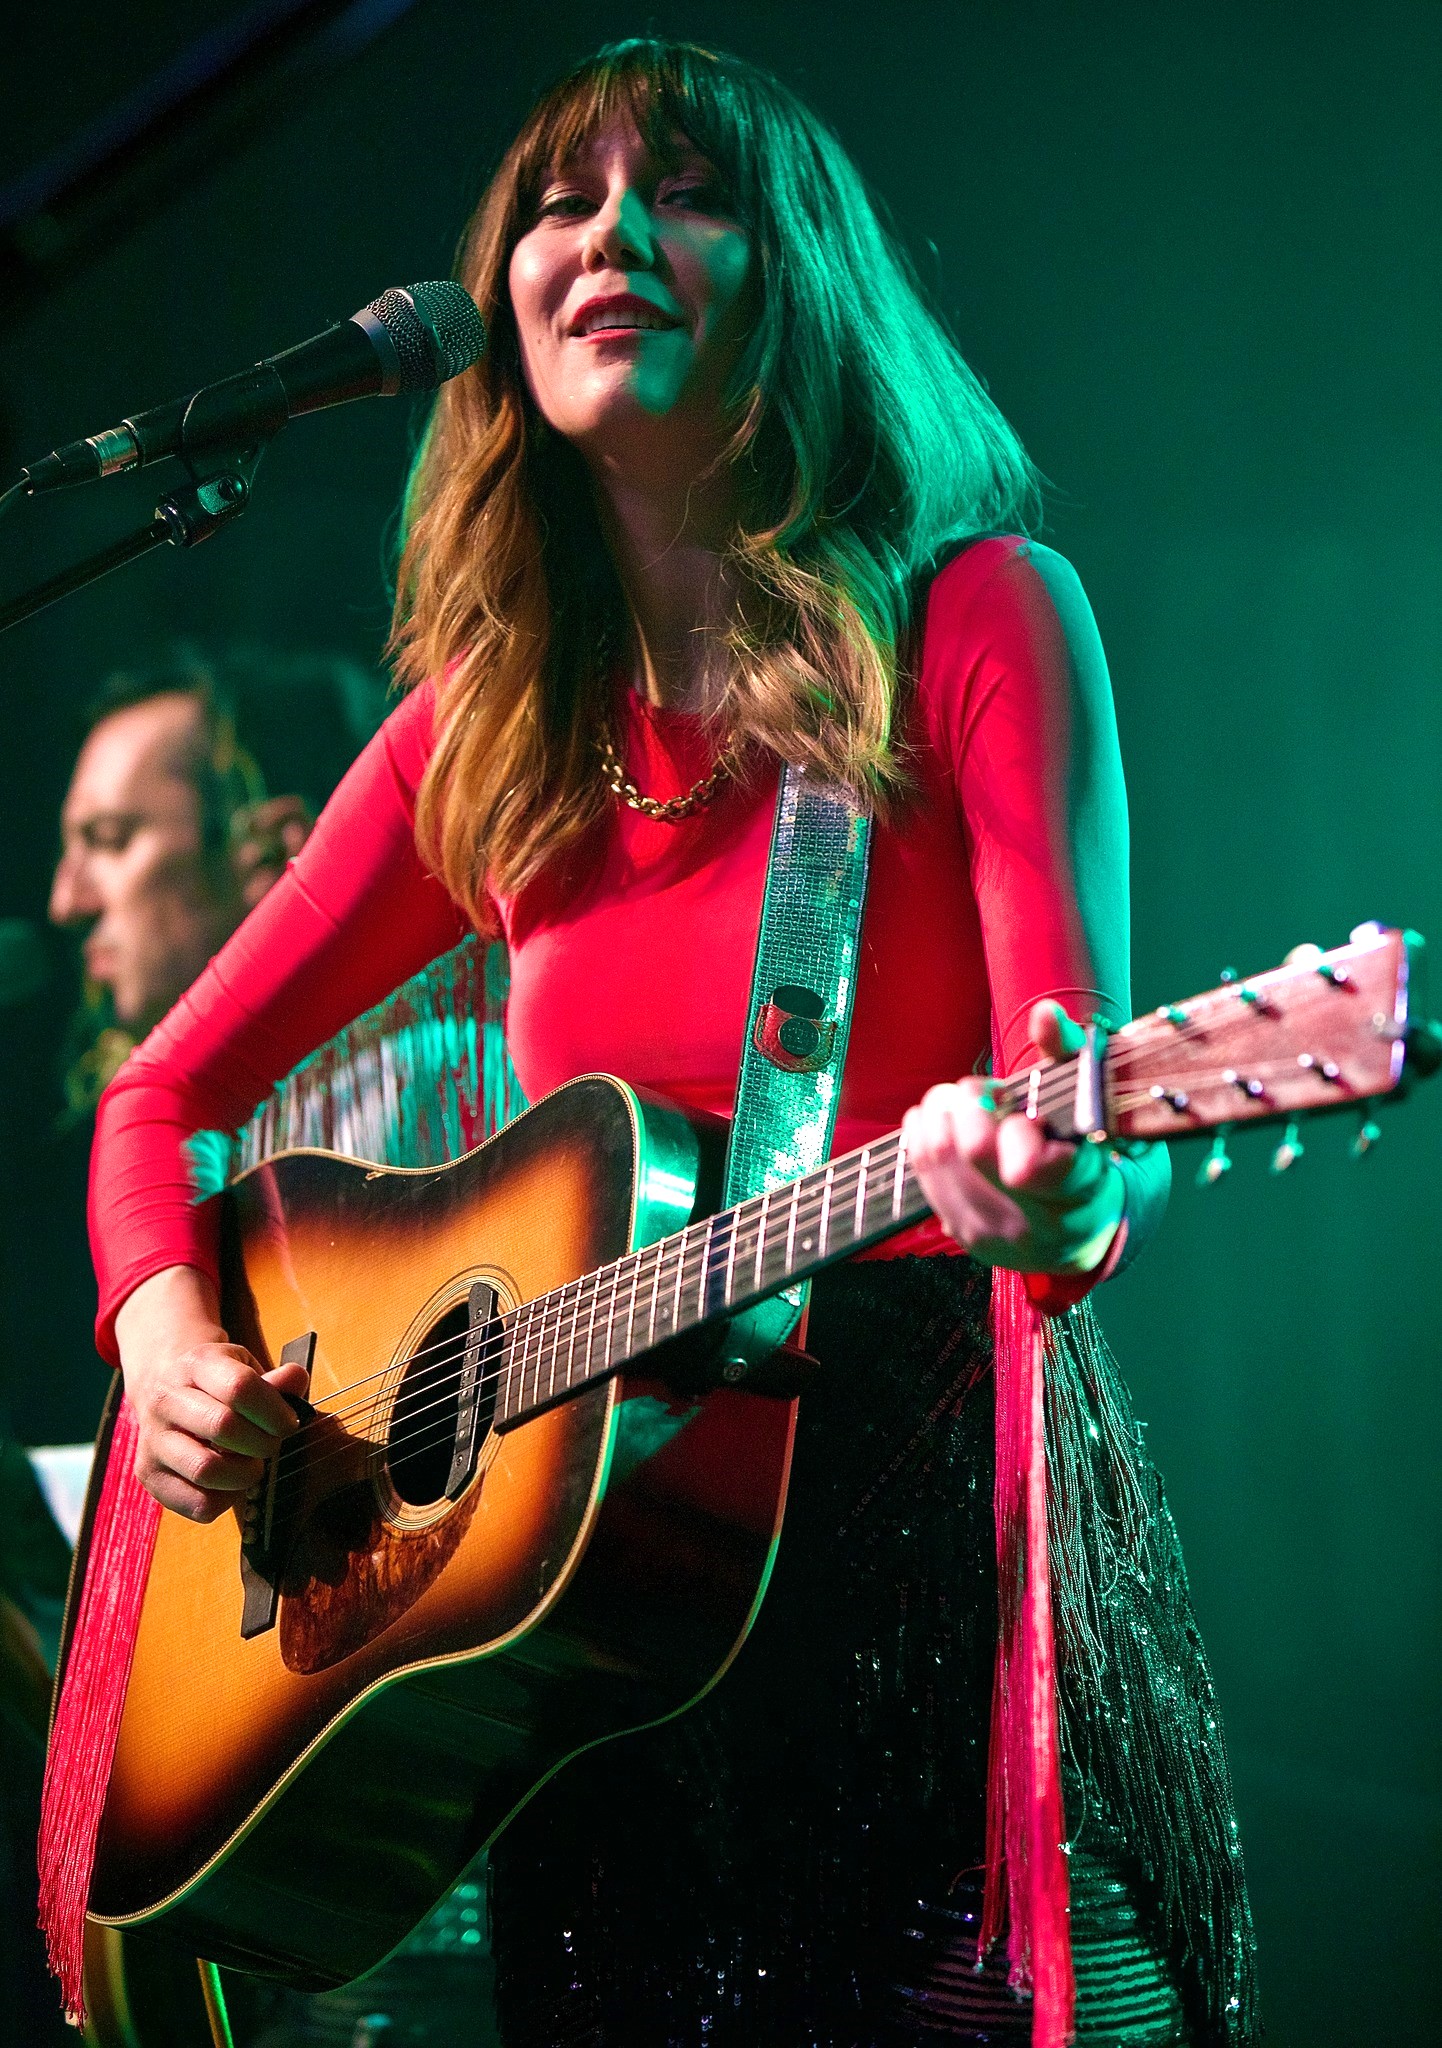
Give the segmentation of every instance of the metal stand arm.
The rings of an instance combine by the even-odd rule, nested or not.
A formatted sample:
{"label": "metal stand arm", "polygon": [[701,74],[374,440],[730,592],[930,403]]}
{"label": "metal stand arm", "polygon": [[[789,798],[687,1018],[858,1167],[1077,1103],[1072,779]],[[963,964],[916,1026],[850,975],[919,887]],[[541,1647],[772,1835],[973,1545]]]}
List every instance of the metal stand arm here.
{"label": "metal stand arm", "polygon": [[7,630],[76,590],[133,561],[170,540],[169,528],[159,516],[148,525],[64,571],[45,580],[0,609],[0,632]]}
{"label": "metal stand arm", "polygon": [[218,475],[181,486],[158,505],[151,523],[33,587],[0,608],[0,633],[8,630],[51,604],[165,544],[191,548],[240,515],[249,502],[252,477],[261,451],[256,448],[238,459]]}

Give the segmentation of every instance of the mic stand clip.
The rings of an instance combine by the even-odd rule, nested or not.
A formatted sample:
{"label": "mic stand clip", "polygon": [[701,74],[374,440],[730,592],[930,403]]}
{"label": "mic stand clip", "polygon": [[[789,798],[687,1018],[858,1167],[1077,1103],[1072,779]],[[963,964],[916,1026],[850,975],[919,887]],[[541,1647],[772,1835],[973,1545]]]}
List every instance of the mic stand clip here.
{"label": "mic stand clip", "polygon": [[164,525],[168,542],[178,547],[194,547],[242,514],[249,502],[253,477],[262,451],[259,447],[230,462],[216,474],[202,479],[194,477],[156,505],[155,518]]}

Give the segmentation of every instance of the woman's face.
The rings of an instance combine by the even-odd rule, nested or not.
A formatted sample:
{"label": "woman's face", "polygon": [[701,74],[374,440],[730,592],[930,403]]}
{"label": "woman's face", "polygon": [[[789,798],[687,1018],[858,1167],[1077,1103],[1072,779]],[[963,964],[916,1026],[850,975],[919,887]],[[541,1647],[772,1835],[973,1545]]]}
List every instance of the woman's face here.
{"label": "woman's face", "polygon": [[508,281],[525,377],[538,411],[596,466],[674,482],[698,473],[717,454],[726,431],[722,400],[752,323],[751,246],[706,159],[678,136],[678,158],[670,168],[659,164],[629,123],[602,130],[579,156],[549,179],[535,221],[514,247]]}

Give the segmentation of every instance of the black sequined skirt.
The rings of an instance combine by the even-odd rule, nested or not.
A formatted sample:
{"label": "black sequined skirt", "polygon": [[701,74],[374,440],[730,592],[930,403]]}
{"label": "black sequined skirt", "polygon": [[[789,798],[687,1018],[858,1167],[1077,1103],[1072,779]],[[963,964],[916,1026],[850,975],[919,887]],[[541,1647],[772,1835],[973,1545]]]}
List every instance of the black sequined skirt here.
{"label": "black sequined skirt", "polygon": [[[568,1765],[517,1817],[492,1849],[490,1894],[499,2022],[505,2048],[903,2048],[906,2043],[1026,2041],[1028,2004],[1009,1990],[999,1962],[975,1969],[996,1610],[989,1274],[960,1258],[874,1262],[831,1270],[816,1285],[808,1343],[823,1367],[802,1400],[791,1492],[775,1573],[754,1632],[725,1678],[698,1706],[668,1725],[603,1746]],[[1071,1861],[1079,2042],[1144,2048],[1209,2039],[1150,1881],[1091,1787],[1067,1786],[1068,1813],[1087,1812]]]}

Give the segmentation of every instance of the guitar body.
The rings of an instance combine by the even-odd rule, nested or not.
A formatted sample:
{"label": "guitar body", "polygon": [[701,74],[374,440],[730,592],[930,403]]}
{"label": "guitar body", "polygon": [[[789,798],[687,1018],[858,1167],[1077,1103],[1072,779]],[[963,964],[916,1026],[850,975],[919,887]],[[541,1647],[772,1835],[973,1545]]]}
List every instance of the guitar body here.
{"label": "guitar body", "polygon": [[724,1671],[756,1615],[780,1532],[796,1402],[732,1388],[680,1396],[671,1381],[617,1374],[504,1432],[480,1428],[471,1473],[446,1491],[458,1424],[453,1368],[480,1282],[501,1315],[704,1214],[714,1196],[715,1149],[705,1128],[603,1076],[565,1086],[463,1160],[439,1169],[379,1169],[321,1153],[289,1153],[251,1171],[227,1196],[223,1294],[227,1328],[269,1366],[294,1339],[314,1332],[311,1398],[320,1410],[288,1488],[288,1532],[269,1622],[244,1635],[240,1508],[203,1527],[162,1515],[98,1845],[90,1915],[111,1928],[156,1928],[198,1954],[312,1989],[347,1981],[377,1964],[435,1904],[466,1864],[551,1773],[582,1748],[681,1711]]}

